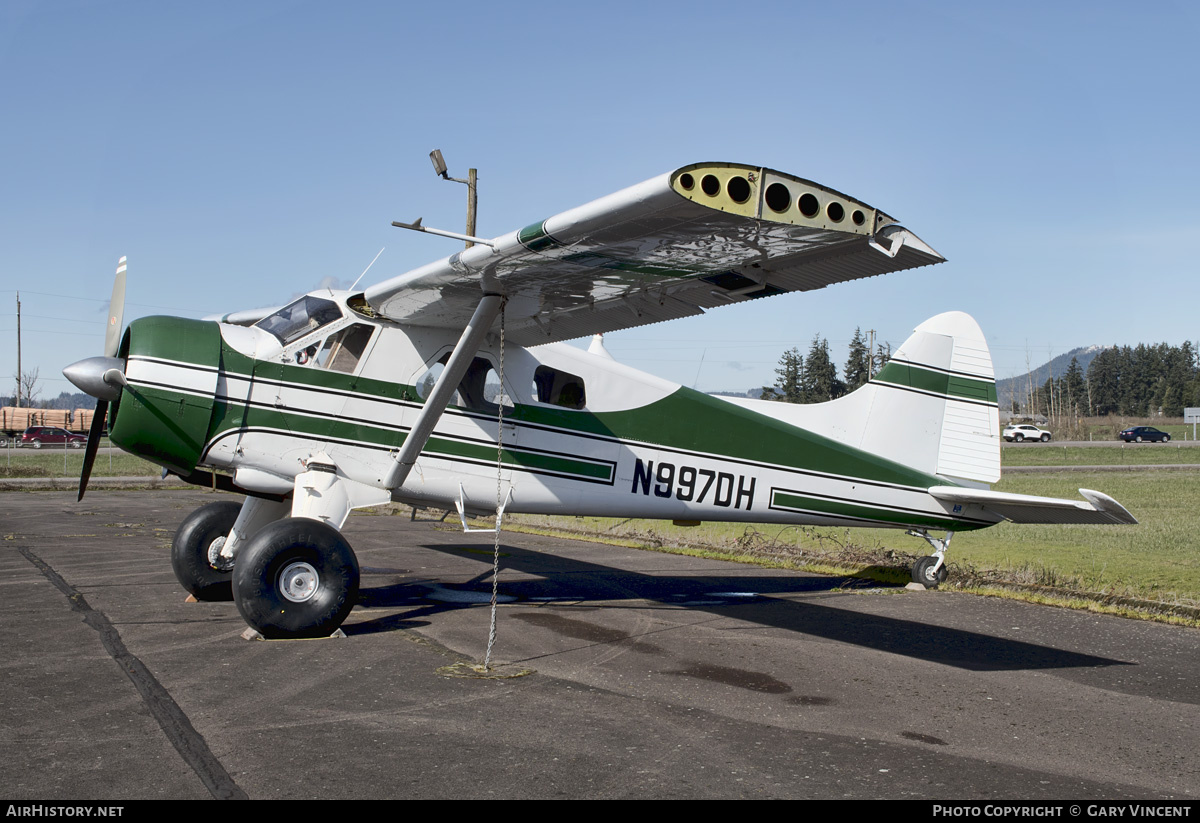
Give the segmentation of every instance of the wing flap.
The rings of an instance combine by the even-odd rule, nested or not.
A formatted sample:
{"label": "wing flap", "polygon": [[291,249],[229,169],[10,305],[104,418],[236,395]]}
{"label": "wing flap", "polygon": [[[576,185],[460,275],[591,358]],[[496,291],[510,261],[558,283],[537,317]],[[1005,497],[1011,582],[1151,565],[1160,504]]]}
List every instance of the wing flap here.
{"label": "wing flap", "polygon": [[990,490],[936,485],[928,490],[933,497],[946,502],[977,505],[1015,523],[1064,524],[1137,524],[1137,520],[1116,500],[1100,492],[1084,489],[1078,490],[1086,499],[1082,501],[999,492]]}
{"label": "wing flap", "polygon": [[379,284],[364,293],[374,310],[395,321],[420,326],[462,329],[484,291],[507,295],[506,325],[508,338],[519,345],[533,345],[690,316],[721,305],[789,292],[813,290],[835,283],[941,262],[941,255],[872,207],[817,184],[767,169],[731,164],[696,164],[653,179],[497,238],[491,247],[480,245]]}

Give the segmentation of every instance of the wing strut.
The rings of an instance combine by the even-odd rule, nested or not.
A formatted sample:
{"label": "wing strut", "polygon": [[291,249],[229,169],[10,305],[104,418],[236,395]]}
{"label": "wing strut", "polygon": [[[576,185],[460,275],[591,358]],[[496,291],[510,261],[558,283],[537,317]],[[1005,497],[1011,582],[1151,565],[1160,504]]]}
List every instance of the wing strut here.
{"label": "wing strut", "polygon": [[395,489],[404,483],[411,469],[485,338],[500,310],[503,298],[500,294],[485,294],[472,316],[415,422],[402,445],[384,481],[384,488]]}

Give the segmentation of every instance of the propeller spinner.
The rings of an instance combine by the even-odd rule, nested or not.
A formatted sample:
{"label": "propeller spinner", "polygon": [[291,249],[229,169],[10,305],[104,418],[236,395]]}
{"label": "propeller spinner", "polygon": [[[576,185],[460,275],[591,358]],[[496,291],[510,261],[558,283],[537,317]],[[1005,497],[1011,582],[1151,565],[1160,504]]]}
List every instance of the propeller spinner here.
{"label": "propeller spinner", "polygon": [[81,500],[86,490],[102,434],[110,402],[119,399],[122,387],[127,383],[124,373],[125,362],[117,357],[123,326],[123,314],[126,280],[126,257],[121,257],[118,262],[110,304],[106,329],[103,356],[87,358],[70,365],[63,370],[63,375],[81,390],[97,399],[97,404],[88,435],[77,500]]}

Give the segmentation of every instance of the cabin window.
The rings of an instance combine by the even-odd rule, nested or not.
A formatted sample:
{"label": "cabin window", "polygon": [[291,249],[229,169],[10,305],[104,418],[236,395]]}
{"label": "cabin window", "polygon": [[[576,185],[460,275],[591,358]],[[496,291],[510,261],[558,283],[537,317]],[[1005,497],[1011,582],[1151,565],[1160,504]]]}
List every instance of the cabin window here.
{"label": "cabin window", "polygon": [[341,318],[341,311],[337,304],[328,300],[308,295],[292,303],[260,321],[256,325],[272,334],[285,346],[297,340],[305,335]]}
{"label": "cabin window", "polygon": [[333,334],[325,341],[324,345],[316,357],[317,365],[330,370],[346,373],[353,373],[356,369],[374,330],[372,326],[365,324],[353,324]]}
{"label": "cabin window", "polygon": [[[498,402],[507,407],[513,407],[513,400],[504,392],[497,372],[490,361],[482,357],[475,357],[468,368],[449,404],[458,407],[476,411],[497,412]],[[424,401],[429,397],[449,358],[448,353],[434,364],[417,380],[415,388],[420,398]]]}
{"label": "cabin window", "polygon": [[578,376],[546,366],[539,366],[534,373],[533,391],[539,402],[571,409],[583,409],[586,404],[586,396],[583,378]]}

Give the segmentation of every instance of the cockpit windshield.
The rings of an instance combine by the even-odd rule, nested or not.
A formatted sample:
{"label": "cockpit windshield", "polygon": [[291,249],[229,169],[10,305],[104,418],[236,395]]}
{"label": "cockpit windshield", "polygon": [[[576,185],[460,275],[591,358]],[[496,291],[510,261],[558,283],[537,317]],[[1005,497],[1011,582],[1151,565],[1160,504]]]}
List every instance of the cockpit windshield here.
{"label": "cockpit windshield", "polygon": [[269,332],[285,346],[305,335],[342,317],[341,311],[337,304],[328,300],[308,295],[292,303],[258,322],[256,326]]}

